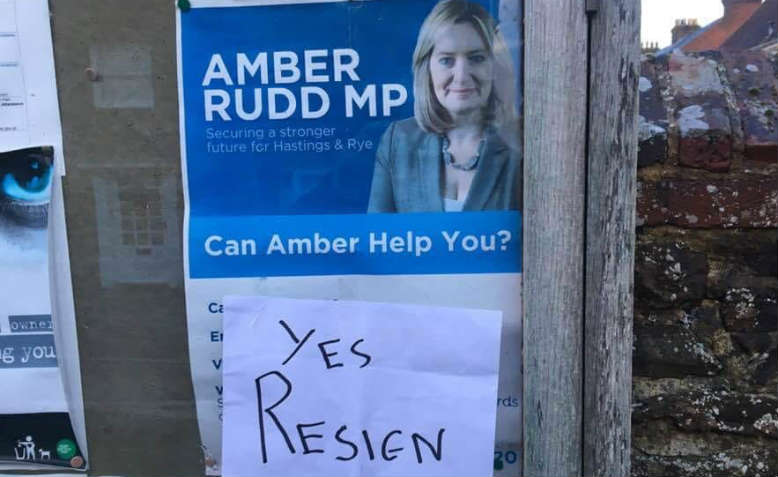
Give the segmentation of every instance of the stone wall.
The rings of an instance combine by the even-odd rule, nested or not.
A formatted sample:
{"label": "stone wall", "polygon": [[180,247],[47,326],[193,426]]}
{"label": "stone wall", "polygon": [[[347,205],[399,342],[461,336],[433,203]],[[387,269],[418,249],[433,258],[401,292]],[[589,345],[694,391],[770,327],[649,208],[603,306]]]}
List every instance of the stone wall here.
{"label": "stone wall", "polygon": [[640,150],[639,155],[633,375],[633,476],[778,476],[778,231],[778,132],[775,125],[778,112],[778,61],[759,52],[685,54],[643,59],[640,83]]}

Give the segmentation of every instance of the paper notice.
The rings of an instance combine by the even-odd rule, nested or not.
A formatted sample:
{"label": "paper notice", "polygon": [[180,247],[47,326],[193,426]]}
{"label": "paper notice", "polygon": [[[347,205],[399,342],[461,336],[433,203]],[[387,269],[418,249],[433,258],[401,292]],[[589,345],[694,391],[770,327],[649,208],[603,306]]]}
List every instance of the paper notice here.
{"label": "paper notice", "polygon": [[392,475],[415,476],[440,475],[492,475],[501,317],[498,311],[324,300],[301,300],[261,297],[229,297],[225,298],[223,474],[229,476],[292,475],[324,476],[361,475]]}

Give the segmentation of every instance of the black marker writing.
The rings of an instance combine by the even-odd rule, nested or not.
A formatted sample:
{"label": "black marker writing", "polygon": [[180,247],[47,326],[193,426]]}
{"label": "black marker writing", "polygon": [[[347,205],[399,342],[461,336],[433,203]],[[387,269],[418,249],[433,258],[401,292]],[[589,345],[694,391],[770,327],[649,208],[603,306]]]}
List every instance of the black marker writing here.
{"label": "black marker writing", "polygon": [[[339,354],[334,347],[327,345],[334,345],[341,342],[341,339],[337,338],[318,342],[317,346],[322,357],[326,369],[331,369],[345,366],[343,362],[330,359]],[[279,324],[283,327],[296,346],[281,364],[286,365],[300,350],[309,339],[316,331],[315,329],[310,329],[301,340],[284,320],[279,320]],[[364,368],[371,362],[372,358],[369,354],[358,349],[358,345],[362,344],[365,340],[360,338],[353,342],[349,349],[354,356],[360,357],[363,361],[359,367]]]}
{"label": "black marker writing", "polygon": [[293,351],[282,363],[282,365],[286,365],[289,360],[294,356],[310,337],[315,331],[315,329],[311,329],[303,338],[302,340],[298,339],[289,326],[281,319],[279,322],[289,334],[292,339],[297,345]]}
{"label": "black marker writing", "polygon": [[359,339],[354,342],[350,349],[354,355],[364,357],[365,361],[359,368],[363,368],[370,363],[372,359],[370,355],[361,352],[356,349],[358,344],[364,342],[364,339]]}
{"label": "black marker writing", "polygon": [[335,439],[339,442],[347,445],[352,448],[352,452],[351,456],[347,457],[340,456],[336,457],[337,460],[341,460],[346,461],[354,459],[358,454],[358,447],[352,442],[341,438],[341,434],[348,429],[346,425],[342,425],[338,430],[335,435]]}
{"label": "black marker writing", "polygon": [[342,367],[344,363],[338,363],[332,364],[329,358],[338,354],[337,352],[327,352],[326,347],[327,344],[332,344],[340,342],[340,339],[335,339],[333,340],[325,341],[318,343],[318,347],[321,353],[326,365],[327,369],[338,367]]}
{"label": "black marker writing", "polygon": [[[268,458],[267,454],[264,419],[265,412],[270,416],[277,427],[282,434],[291,453],[296,453],[287,433],[277,417],[272,411],[291,395],[292,389],[292,384],[284,375],[276,371],[272,371],[262,375],[255,380],[256,386],[259,415],[260,439],[262,462],[267,464]],[[262,380],[270,376],[277,376],[286,386],[286,390],[283,396],[272,405],[263,409],[262,392]]]}
{"label": "black marker writing", "polygon": [[439,462],[442,458],[442,440],[445,429],[441,428],[438,433],[437,442],[437,449],[433,447],[431,443],[418,433],[413,433],[411,437],[415,448],[418,463],[422,463],[423,459],[422,458],[421,451],[419,445],[419,441],[424,442],[429,448],[432,453],[434,458]]}
{"label": "black marker writing", "polygon": [[303,447],[303,455],[311,453],[324,453],[324,449],[310,449],[306,440],[315,438],[320,439],[324,436],[321,434],[303,434],[303,428],[310,427],[317,427],[325,424],[325,421],[321,421],[316,423],[306,424],[297,424],[296,429],[297,427],[298,434]]}
{"label": "black marker writing", "polygon": [[401,451],[405,448],[399,447],[401,448],[395,448],[387,450],[387,445],[389,440],[392,435],[396,434],[400,435],[403,432],[399,430],[393,430],[386,435],[383,440],[381,450],[382,456],[385,460],[390,461],[396,458],[396,455],[388,455],[391,453],[396,453]]}
{"label": "black marker writing", "polygon": [[[269,416],[283,439],[290,453],[295,454],[296,450],[291,438],[277,413],[279,407],[292,398],[292,384],[280,371],[271,371],[255,379],[259,428],[259,444],[262,463],[267,463],[270,459],[268,448],[268,436],[273,435],[266,424],[265,415]],[[361,430],[361,439],[348,436],[348,428],[345,424],[340,426],[334,434],[334,439],[345,448],[346,453],[335,456],[336,461],[349,461],[358,457],[361,449],[365,451],[370,461],[381,459],[388,462],[393,460],[406,448],[401,446],[392,447],[405,435],[402,430],[396,429],[385,432],[372,431],[372,435],[382,436],[379,456],[376,452],[375,441],[368,429]],[[301,455],[316,454],[325,454],[330,447],[325,445],[314,445],[315,441],[327,439],[331,431],[324,419],[316,422],[294,424],[302,451]],[[441,461],[443,457],[443,439],[445,428],[439,428],[437,435],[436,446],[416,431],[410,434],[418,464],[424,463],[424,452],[422,452],[422,444],[426,445],[435,461]],[[267,390],[262,387],[271,385],[275,390],[280,383],[282,387],[281,396],[271,404],[267,406]],[[312,432],[311,428],[319,428],[317,433]]]}

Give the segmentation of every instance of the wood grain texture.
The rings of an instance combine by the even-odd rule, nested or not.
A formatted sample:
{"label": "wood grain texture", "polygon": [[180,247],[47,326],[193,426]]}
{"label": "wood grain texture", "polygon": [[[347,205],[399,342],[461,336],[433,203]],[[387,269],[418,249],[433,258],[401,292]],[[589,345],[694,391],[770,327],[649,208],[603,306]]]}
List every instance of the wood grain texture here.
{"label": "wood grain texture", "polygon": [[523,400],[525,448],[523,470],[525,476],[568,476],[581,474],[583,297],[586,83],[587,66],[586,61],[587,21],[583,3],[560,0],[528,0],[525,5],[525,171],[524,220],[525,231],[524,262],[524,388]]}
{"label": "wood grain texture", "polygon": [[583,475],[623,477],[630,475],[630,410],[633,296],[633,280],[637,152],[637,117],[638,111],[637,88],[640,64],[639,28],[640,24],[640,2],[636,0],[611,0],[600,3],[600,8],[591,20],[590,90],[588,168],[585,313],[584,432]]}

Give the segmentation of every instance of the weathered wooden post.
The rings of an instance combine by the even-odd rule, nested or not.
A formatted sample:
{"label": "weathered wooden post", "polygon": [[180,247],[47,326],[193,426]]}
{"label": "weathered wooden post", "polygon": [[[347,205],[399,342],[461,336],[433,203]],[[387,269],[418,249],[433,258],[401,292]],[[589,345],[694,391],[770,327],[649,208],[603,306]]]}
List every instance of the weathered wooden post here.
{"label": "weathered wooden post", "polygon": [[580,475],[582,401],[584,230],[587,43],[587,17],[582,3],[557,0],[528,0],[525,7],[525,151],[524,346],[524,474],[528,476],[557,476]]}
{"label": "weathered wooden post", "polygon": [[609,1],[599,2],[599,8],[590,18],[589,115],[587,184],[584,343],[583,476],[621,477],[630,475],[630,415],[633,297],[633,271],[634,255],[637,149],[638,83],[640,67],[640,3],[636,0]]}
{"label": "weathered wooden post", "polygon": [[525,176],[524,426],[525,446],[524,474],[528,476],[624,476],[629,474],[632,317],[632,279],[634,248],[637,92],[639,57],[639,1],[573,2],[528,0],[526,7],[525,134],[526,157]]}

